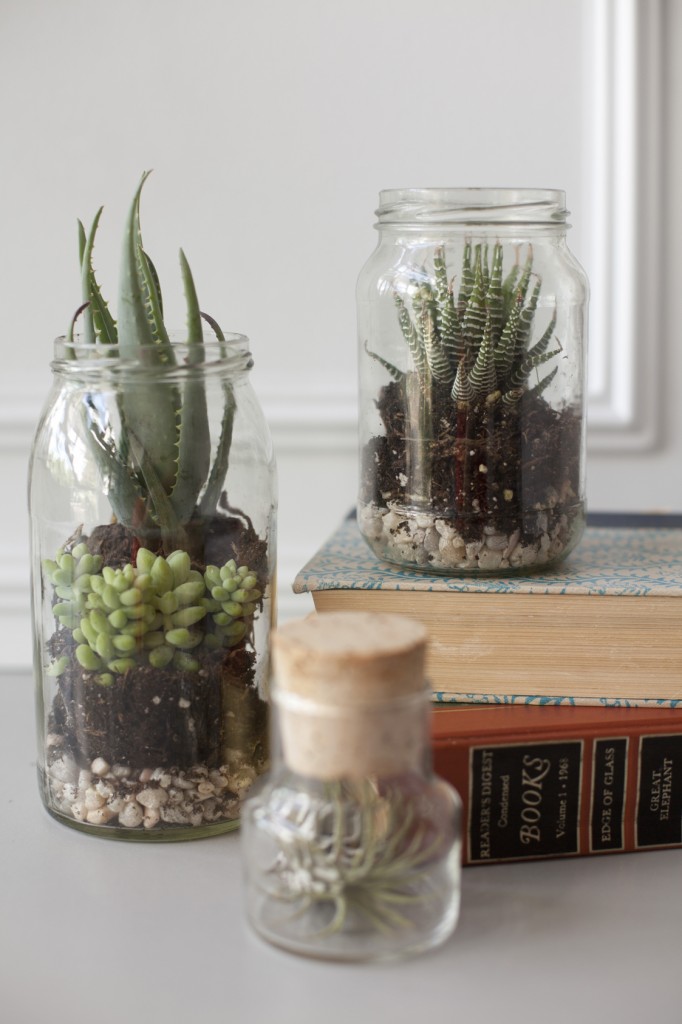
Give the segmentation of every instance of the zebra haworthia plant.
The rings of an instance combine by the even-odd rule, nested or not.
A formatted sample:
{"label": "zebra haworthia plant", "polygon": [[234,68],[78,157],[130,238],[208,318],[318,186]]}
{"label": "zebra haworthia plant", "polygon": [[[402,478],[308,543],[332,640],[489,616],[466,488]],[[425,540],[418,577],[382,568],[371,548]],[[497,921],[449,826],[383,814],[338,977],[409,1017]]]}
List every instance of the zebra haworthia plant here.
{"label": "zebra haworthia plant", "polygon": [[[183,362],[183,380],[174,386],[151,379],[122,386],[118,401],[120,429],[116,442],[108,423],[103,421],[92,398],[84,407],[88,432],[116,518],[140,537],[159,534],[165,551],[186,547],[185,528],[197,509],[204,515],[215,509],[227,470],[233,426],[234,401],[231,387],[225,383],[221,433],[212,462],[207,403],[203,381],[190,370],[204,359],[203,319],[210,325],[219,342],[225,342],[224,334],[213,318],[201,312],[189,263],[180,249],[180,261],[187,307],[186,357]],[[75,323],[82,316],[84,346],[66,347],[70,358],[88,358],[87,345],[111,346],[112,359],[141,361],[146,368],[167,371],[179,364],[164,321],[162,293],[155,268],[143,246],[140,228],[140,196],[149,171],[142,176],[127,218],[120,273],[117,322],[113,318],[96,279],[92,261],[94,242],[102,211],[98,210],[88,234],[79,220],[79,241],[83,302],[74,316],[65,340],[72,343]]]}
{"label": "zebra haworthia plant", "polygon": [[[524,263],[517,262],[503,278],[503,246],[499,243],[494,244],[490,260],[488,245],[466,243],[464,253],[459,288],[456,296],[449,279],[443,247],[436,248],[433,259],[434,277],[430,281],[425,274],[412,282],[403,296],[396,290],[394,296],[398,319],[423,395],[434,385],[449,389],[454,404],[459,408],[501,402],[508,406],[515,405],[527,391],[540,395],[556,376],[558,366],[532,383],[531,374],[559,354],[562,346],[550,349],[556,325],[556,310],[540,338],[532,345],[533,326],[541,289],[539,276],[531,288],[533,259],[530,247]],[[378,361],[396,381],[404,381],[408,375],[366,347],[368,354]]]}

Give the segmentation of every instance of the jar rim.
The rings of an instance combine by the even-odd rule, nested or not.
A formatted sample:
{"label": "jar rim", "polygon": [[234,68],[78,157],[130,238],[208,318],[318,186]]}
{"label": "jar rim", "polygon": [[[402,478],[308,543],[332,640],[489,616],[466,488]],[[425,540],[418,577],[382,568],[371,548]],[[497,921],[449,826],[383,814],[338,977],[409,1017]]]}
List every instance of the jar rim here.
{"label": "jar rim", "polygon": [[86,341],[82,332],[75,333],[70,341],[65,335],[59,336],[54,340],[54,359],[52,364],[53,370],[66,370],[127,369],[143,368],[167,372],[206,368],[223,369],[236,372],[250,369],[253,364],[248,337],[240,333],[226,332],[222,341],[205,329],[200,345],[188,343],[186,331],[170,329],[168,350],[173,356],[167,363],[150,362],[149,355],[158,347],[152,343],[128,347],[123,356],[119,344]]}
{"label": "jar rim", "polygon": [[408,187],[382,190],[379,194],[380,205],[376,212],[379,224],[433,224],[438,223],[463,224],[512,224],[558,225],[565,224],[568,214],[565,204],[565,191],[557,189],[536,188],[478,187],[434,187],[418,188]]}

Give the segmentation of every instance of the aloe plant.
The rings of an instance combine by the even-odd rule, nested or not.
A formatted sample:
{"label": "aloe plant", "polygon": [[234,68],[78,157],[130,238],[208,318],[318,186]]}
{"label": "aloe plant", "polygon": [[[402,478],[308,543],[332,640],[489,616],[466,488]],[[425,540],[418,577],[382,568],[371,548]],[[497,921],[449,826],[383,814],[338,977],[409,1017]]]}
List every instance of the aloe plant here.
{"label": "aloe plant", "polygon": [[[119,521],[143,538],[160,534],[163,548],[167,551],[187,547],[187,525],[196,513],[206,515],[215,509],[228,465],[234,418],[234,397],[230,384],[223,384],[222,427],[213,458],[204,383],[190,368],[204,361],[203,320],[208,323],[223,346],[226,338],[216,320],[201,312],[190,267],[181,249],[180,262],[187,308],[186,357],[183,364],[184,381],[172,386],[160,379],[126,383],[117,399],[121,427],[115,441],[110,422],[103,421],[94,399],[87,402],[84,409],[88,430],[112,508]],[[143,245],[140,227],[140,197],[150,171],[144,173],[135,194],[126,222],[121,263],[118,300],[118,321],[113,318],[93,270],[92,254],[102,209],[98,210],[88,234],[79,220],[79,248],[83,300],[68,329],[67,342],[73,342],[75,322],[83,318],[82,346],[66,346],[71,358],[87,359],[90,344],[111,347],[111,359],[134,360],[150,370],[159,367],[160,375],[177,364],[177,356],[164,321],[162,292],[157,272]]]}

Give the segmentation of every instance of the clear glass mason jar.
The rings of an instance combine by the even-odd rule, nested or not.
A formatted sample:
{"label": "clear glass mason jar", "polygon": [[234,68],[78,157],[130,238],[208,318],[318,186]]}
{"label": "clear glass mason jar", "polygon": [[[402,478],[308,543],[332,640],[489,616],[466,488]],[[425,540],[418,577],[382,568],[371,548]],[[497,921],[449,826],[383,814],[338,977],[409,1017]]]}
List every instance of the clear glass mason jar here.
{"label": "clear glass mason jar", "polygon": [[252,361],[246,337],[230,334],[223,342],[208,337],[189,348],[182,335],[173,334],[165,364],[148,365],[144,347],[133,357],[121,358],[117,346],[56,339],[52,387],[34,441],[29,474],[35,672],[37,689],[38,773],[46,810],[65,824],[112,839],[177,840],[211,835],[237,827],[243,794],[266,766],[269,639],[274,610],[276,522],[276,471],[269,431],[248,379]]}
{"label": "clear glass mason jar", "polygon": [[[247,796],[242,821],[242,842],[247,910],[252,927],[266,940],[292,952],[323,959],[355,961],[387,960],[417,953],[443,943],[455,928],[459,914],[461,861],[461,801],[454,788],[431,772],[429,689],[423,684],[423,670],[413,671],[411,664],[395,667],[400,658],[411,659],[412,653],[399,643],[393,659],[366,657],[361,636],[348,640],[349,659],[333,658],[328,670],[322,666],[315,645],[299,647],[311,671],[284,671],[278,644],[288,625],[275,636],[275,683],[272,694],[272,767]],[[322,626],[334,628],[340,616],[348,618],[350,632],[356,629],[354,613],[328,613],[318,618]],[[373,640],[382,636],[383,620],[399,616],[369,616]],[[417,625],[403,619],[404,634]],[[358,674],[364,675],[360,693],[357,687]]]}
{"label": "clear glass mason jar", "polygon": [[433,188],[382,191],[378,213],[379,244],[359,276],[357,295],[360,354],[360,433],[361,461],[358,512],[359,527],[374,553],[391,563],[445,575],[523,572],[547,567],[570,553],[584,529],[584,397],[587,279],[566,245],[567,215],[564,192],[554,190]]}

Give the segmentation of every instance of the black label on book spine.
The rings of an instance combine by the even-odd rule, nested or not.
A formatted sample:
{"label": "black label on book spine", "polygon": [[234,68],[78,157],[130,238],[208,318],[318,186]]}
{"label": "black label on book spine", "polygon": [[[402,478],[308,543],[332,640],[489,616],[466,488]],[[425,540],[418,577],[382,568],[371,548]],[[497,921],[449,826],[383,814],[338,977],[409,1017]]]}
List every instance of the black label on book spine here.
{"label": "black label on book spine", "polygon": [[590,826],[590,848],[592,852],[623,850],[624,846],[624,811],[626,786],[628,738],[596,739],[593,750],[592,803]]}
{"label": "black label on book spine", "polygon": [[682,735],[667,735],[642,736],[640,740],[639,775],[635,846],[639,848],[682,844]]}
{"label": "black label on book spine", "polygon": [[470,752],[469,849],[470,863],[574,854],[579,850],[580,787],[583,746],[582,741],[560,741],[514,745],[475,747]]}

